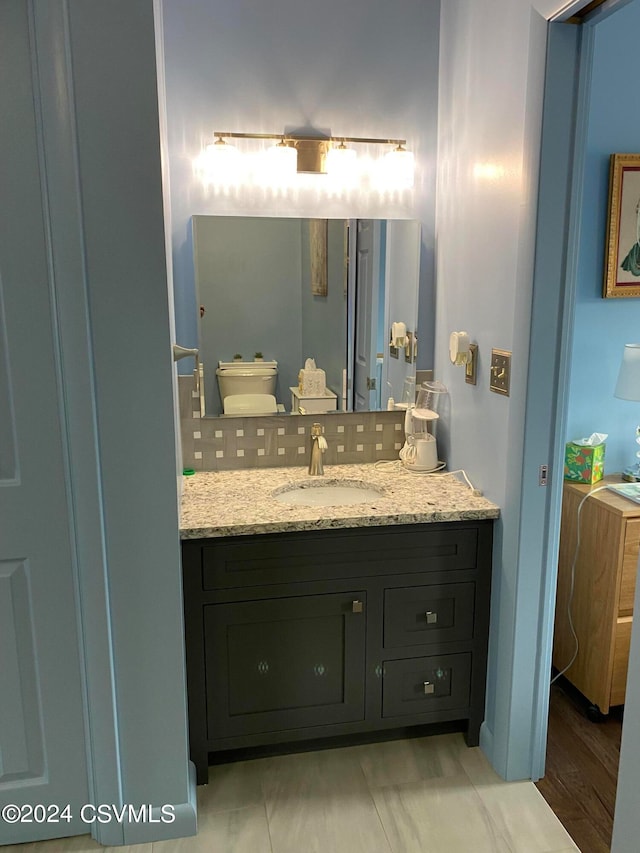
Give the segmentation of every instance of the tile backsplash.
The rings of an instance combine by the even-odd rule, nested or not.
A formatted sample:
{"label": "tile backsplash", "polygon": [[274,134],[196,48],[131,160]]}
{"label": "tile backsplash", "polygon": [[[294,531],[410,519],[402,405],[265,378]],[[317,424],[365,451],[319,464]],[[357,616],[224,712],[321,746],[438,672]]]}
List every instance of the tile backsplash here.
{"label": "tile backsplash", "polygon": [[404,440],[404,412],[392,411],[303,415],[282,415],[243,417],[201,417],[199,403],[192,376],[178,376],[183,467],[211,471],[261,467],[300,466],[308,464],[310,448],[310,426],[316,422],[323,424],[328,445],[323,461],[326,465],[359,463],[396,459]]}

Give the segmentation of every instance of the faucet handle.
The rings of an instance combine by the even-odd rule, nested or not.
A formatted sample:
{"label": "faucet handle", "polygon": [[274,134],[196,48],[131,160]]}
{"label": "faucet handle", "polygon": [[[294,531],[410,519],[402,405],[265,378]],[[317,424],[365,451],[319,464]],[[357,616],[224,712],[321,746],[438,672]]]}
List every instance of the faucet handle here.
{"label": "faucet handle", "polygon": [[313,423],[311,429],[310,433],[312,437],[317,437],[322,436],[324,431],[324,427],[319,423]]}

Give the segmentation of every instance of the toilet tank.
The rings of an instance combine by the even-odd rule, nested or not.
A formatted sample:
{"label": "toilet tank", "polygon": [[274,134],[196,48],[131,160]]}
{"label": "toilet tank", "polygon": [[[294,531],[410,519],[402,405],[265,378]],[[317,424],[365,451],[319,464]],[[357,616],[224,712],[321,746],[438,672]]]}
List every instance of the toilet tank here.
{"label": "toilet tank", "polygon": [[224,362],[220,361],[216,373],[221,398],[224,403],[225,397],[232,395],[257,394],[266,394],[275,396],[277,376],[277,361],[259,362]]}

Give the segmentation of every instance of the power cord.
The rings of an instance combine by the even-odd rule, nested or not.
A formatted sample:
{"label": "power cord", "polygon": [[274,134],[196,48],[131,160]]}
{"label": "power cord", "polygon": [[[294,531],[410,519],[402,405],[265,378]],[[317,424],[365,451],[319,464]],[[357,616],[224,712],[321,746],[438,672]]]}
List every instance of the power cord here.
{"label": "power cord", "polygon": [[472,495],[479,497],[483,495],[482,491],[474,487],[474,486],[463,469],[457,469],[453,471],[443,471],[446,467],[446,462],[439,461],[438,466],[434,469],[430,471],[415,471],[404,465],[401,460],[380,460],[373,464],[375,468],[389,467],[398,468],[406,470],[413,474],[429,476],[437,476],[441,477],[461,474],[470,490]]}
{"label": "power cord", "polygon": [[580,527],[581,514],[582,508],[587,499],[603,489],[607,489],[609,486],[600,486],[586,494],[579,503],[577,510],[577,520],[576,543],[570,571],[570,588],[567,603],[567,613],[568,623],[574,640],[575,646],[574,652],[568,664],[551,679],[550,684],[552,684],[570,668],[576,660],[579,649],[579,641],[574,626],[571,609],[575,586],[575,573],[581,538]]}

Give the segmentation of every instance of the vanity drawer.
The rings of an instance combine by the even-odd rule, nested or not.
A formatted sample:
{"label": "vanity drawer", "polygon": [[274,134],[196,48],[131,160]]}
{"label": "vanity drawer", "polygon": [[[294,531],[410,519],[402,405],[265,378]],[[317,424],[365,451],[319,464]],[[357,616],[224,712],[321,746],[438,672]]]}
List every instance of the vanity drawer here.
{"label": "vanity drawer", "polygon": [[475,601],[475,583],[442,584],[385,590],[384,605],[384,647],[388,648],[458,641],[472,639]]}
{"label": "vanity drawer", "polygon": [[438,655],[384,662],[382,717],[386,718],[457,709],[465,709],[469,706],[470,694],[471,652],[452,655]]}
{"label": "vanity drawer", "polygon": [[206,590],[320,580],[331,578],[351,578],[400,573],[405,575],[429,572],[475,569],[478,561],[478,528],[453,523],[403,526],[381,530],[367,527],[366,532],[345,529],[287,534],[274,534],[255,537],[236,537],[202,546],[202,588]]}

